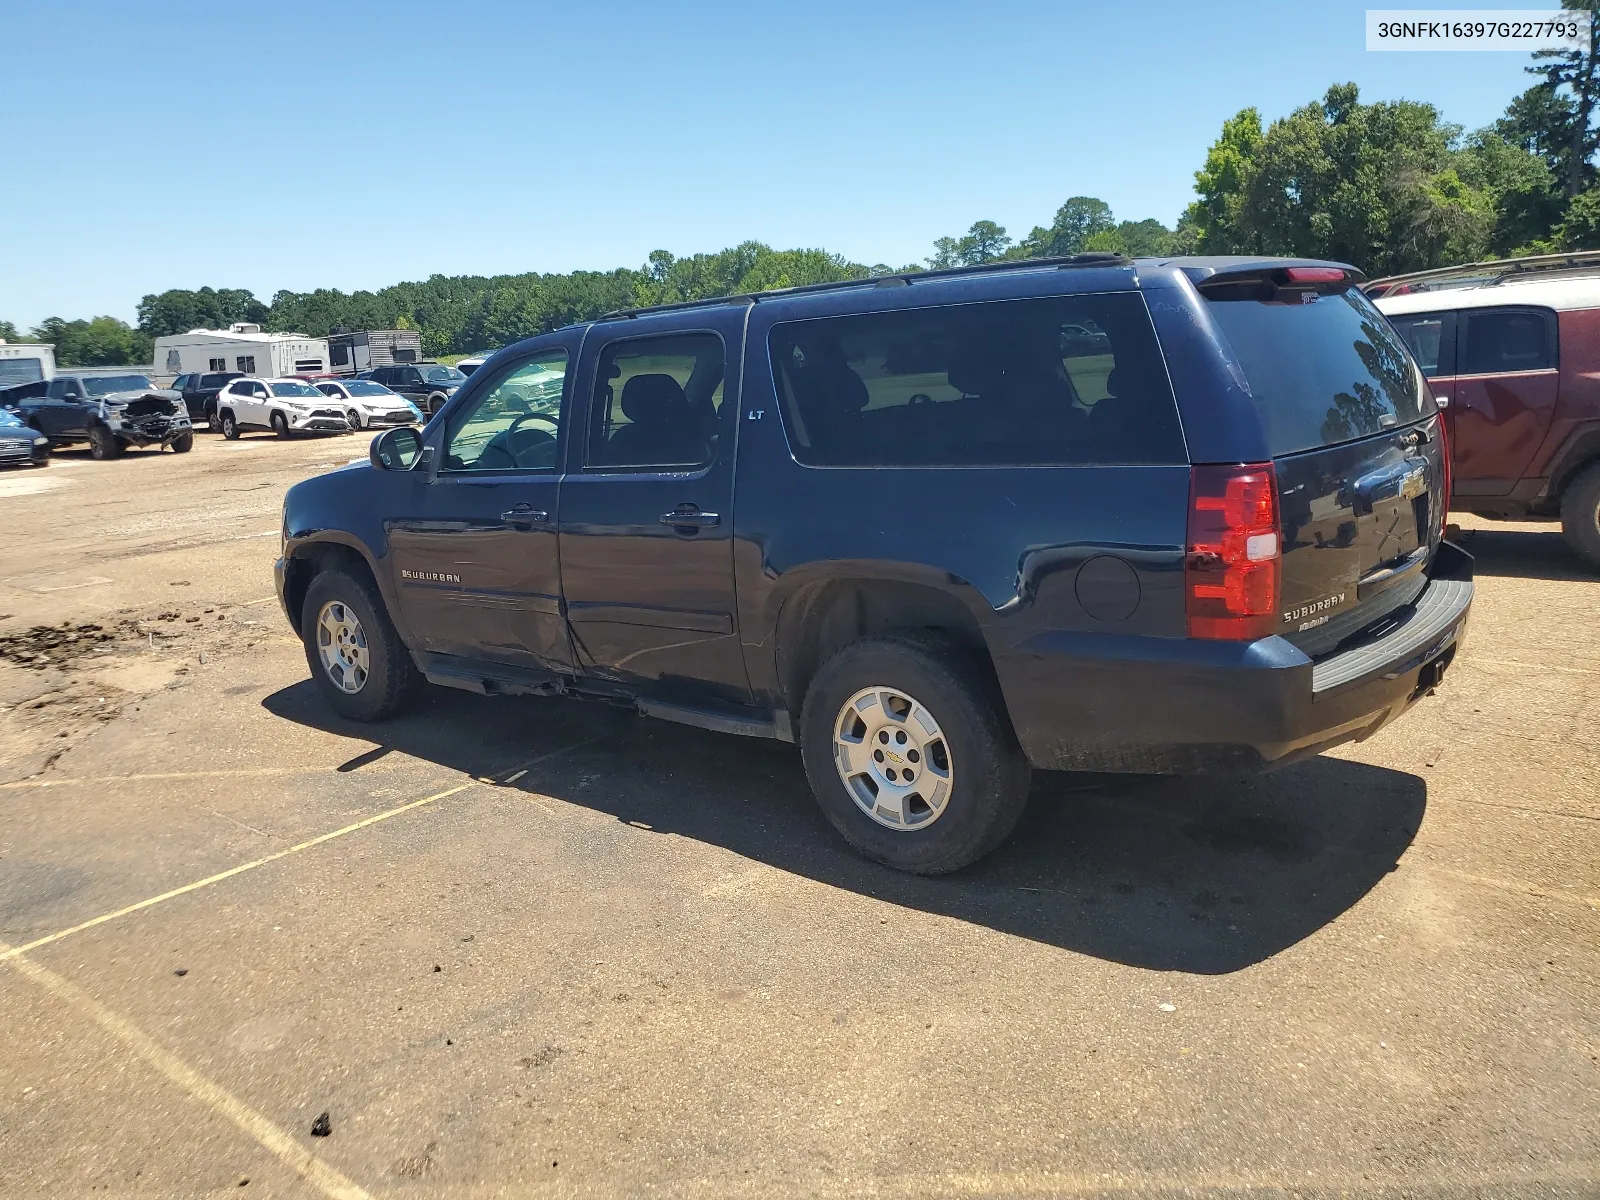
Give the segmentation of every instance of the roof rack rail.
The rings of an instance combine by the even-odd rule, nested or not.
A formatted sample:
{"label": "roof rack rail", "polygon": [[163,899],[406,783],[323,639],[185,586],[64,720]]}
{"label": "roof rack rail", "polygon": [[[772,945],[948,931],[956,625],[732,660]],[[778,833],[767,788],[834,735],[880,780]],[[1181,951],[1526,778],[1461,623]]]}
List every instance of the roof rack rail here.
{"label": "roof rack rail", "polygon": [[1518,275],[1569,269],[1600,268],[1600,251],[1572,252],[1483,261],[1374,279],[1362,286],[1368,296],[1377,297],[1393,294],[1397,288],[1405,287],[1409,290],[1429,290],[1425,287],[1413,288],[1407,285],[1430,284],[1483,276],[1487,284],[1497,284]]}
{"label": "roof rack rail", "polygon": [[904,272],[846,280],[804,285],[613,311],[595,318],[596,322],[632,318],[659,313],[722,305],[747,304],[795,295],[867,287],[904,286],[920,281],[1024,269],[1063,269],[1130,265],[1132,260],[1125,256],[1113,253],[1084,253],[1071,256],[1009,260],[974,265]]}

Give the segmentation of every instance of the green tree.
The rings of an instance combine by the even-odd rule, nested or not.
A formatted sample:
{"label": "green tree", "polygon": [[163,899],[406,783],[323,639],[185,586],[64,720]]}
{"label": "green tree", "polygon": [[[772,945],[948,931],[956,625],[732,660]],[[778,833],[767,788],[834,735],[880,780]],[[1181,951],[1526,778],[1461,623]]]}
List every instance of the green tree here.
{"label": "green tree", "polygon": [[1566,102],[1568,113],[1565,129],[1556,128],[1549,132],[1565,132],[1566,145],[1558,158],[1564,192],[1569,199],[1576,196],[1593,181],[1594,172],[1591,160],[1600,144],[1600,134],[1594,127],[1594,118],[1600,95],[1600,74],[1597,70],[1597,56],[1600,52],[1600,0],[1563,0],[1563,7],[1568,10],[1586,12],[1590,15],[1590,32],[1586,45],[1570,50],[1545,50],[1534,53],[1535,64],[1525,69],[1530,73],[1543,76],[1546,96],[1540,103],[1550,112],[1559,108],[1558,99]]}
{"label": "green tree", "polygon": [[1600,186],[1584,192],[1573,198],[1562,220],[1554,232],[1554,240],[1562,250],[1600,250]]}
{"label": "green tree", "polygon": [[1524,143],[1506,138],[1497,126],[1473,134],[1453,162],[1461,180],[1487,197],[1493,215],[1488,250],[1498,256],[1538,250],[1550,238],[1552,226],[1558,221],[1564,202],[1553,170],[1544,157]]}
{"label": "green tree", "polygon": [[89,320],[67,320],[57,317],[46,318],[33,332],[33,340],[54,345],[57,363],[64,366],[105,366],[149,363],[152,350],[151,338],[114,317],[100,316]]}
{"label": "green tree", "polygon": [[1116,226],[1110,206],[1096,197],[1076,196],[1068,199],[1058,210],[1050,227],[1035,227],[1024,241],[1028,257],[1050,257],[1069,256],[1087,249],[1087,242],[1096,235],[1111,232]]}
{"label": "green tree", "polygon": [[11,321],[0,320],[0,340],[11,342],[21,341],[22,335]]}
{"label": "green tree", "polygon": [[187,332],[199,328],[226,328],[230,323],[243,321],[264,323],[270,311],[247,290],[203,287],[195,291],[176,289],[144,296],[137,307],[138,329],[152,338]]}
{"label": "green tree", "polygon": [[1330,87],[1321,102],[1305,106],[1261,131],[1258,114],[1248,108],[1229,120],[1196,177],[1197,199],[1186,214],[1186,224],[1195,231],[1197,247],[1205,252],[1297,254],[1352,262],[1370,273],[1384,274],[1480,257],[1486,252],[1497,221],[1492,199],[1485,186],[1462,173],[1460,128],[1444,123],[1433,106],[1409,101],[1362,104],[1354,83]]}

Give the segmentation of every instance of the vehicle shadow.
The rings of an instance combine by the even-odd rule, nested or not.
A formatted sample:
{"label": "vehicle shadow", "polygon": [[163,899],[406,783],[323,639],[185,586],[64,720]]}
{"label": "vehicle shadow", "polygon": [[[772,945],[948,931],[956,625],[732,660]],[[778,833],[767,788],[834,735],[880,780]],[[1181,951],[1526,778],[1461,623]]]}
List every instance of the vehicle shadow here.
{"label": "vehicle shadow", "polygon": [[1558,525],[1553,524],[1541,530],[1477,528],[1462,531],[1458,543],[1474,557],[1474,571],[1488,575],[1559,581],[1587,581],[1600,579],[1600,573],[1587,565],[1567,543]]}
{"label": "vehicle shadow", "polygon": [[950,877],[918,878],[863,861],[828,826],[808,791],[796,747],[673,725],[605,706],[559,699],[487,698],[431,688],[419,710],[382,726],[352,725],[333,716],[307,679],[263,700],[270,713],[306,726],[383,743],[345,766],[354,769],[391,749],[479,777],[509,772],[520,763],[550,754],[509,785],[609,814],[619,821],[727,848],[749,859],[826,884],[1113,961],[1156,970],[1217,974],[1245,969],[1300,941],[1348,910],[1397,864],[1424,817],[1426,786],[1414,775],[1324,756],[1251,781],[1036,773],[1030,805],[1015,835],[990,858]]}

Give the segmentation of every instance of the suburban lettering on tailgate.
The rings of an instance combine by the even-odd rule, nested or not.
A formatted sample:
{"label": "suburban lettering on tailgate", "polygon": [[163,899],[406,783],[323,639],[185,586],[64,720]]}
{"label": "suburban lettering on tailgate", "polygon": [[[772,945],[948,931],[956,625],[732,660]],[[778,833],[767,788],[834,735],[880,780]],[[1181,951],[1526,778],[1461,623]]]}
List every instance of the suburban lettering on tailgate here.
{"label": "suburban lettering on tailgate", "polygon": [[[1342,592],[1287,611],[1282,614],[1285,623],[1291,623],[1326,612],[1343,604],[1347,598],[1347,593]],[[1324,617],[1314,624],[1322,623],[1328,619]]]}

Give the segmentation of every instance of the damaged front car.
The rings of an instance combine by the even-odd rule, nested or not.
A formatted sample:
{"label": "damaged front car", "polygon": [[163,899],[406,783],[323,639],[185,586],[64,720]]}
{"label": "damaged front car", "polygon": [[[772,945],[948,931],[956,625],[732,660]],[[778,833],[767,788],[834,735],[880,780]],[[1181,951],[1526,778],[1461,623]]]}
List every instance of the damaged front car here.
{"label": "damaged front car", "polygon": [[116,457],[129,447],[168,447],[180,454],[193,448],[193,430],[180,392],[156,387],[143,374],[61,374],[49,382],[45,395],[22,400],[17,407],[22,419],[57,447],[87,441],[92,458],[104,460]]}

